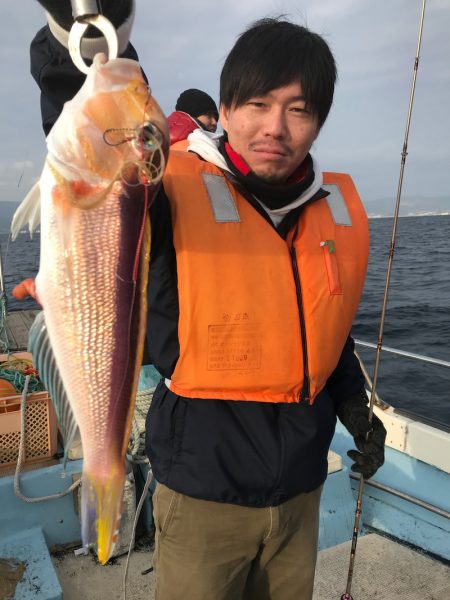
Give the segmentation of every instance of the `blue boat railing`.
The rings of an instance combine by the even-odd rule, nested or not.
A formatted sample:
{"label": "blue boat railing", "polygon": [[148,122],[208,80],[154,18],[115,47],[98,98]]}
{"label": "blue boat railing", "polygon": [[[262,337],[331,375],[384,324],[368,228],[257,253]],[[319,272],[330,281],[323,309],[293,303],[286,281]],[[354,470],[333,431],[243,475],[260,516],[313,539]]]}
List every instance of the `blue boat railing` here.
{"label": "blue boat railing", "polygon": [[[382,346],[382,351],[415,360],[449,368],[450,366],[450,362],[420,354],[406,351],[386,346]],[[362,359],[356,351],[355,353],[358,359],[367,384],[370,391],[372,390],[372,380],[368,372]],[[374,403],[383,409],[387,409],[390,405],[382,400],[375,391]],[[376,349],[377,345],[373,343],[363,341],[358,339],[354,339],[356,345],[368,348]]]}
{"label": "blue boat railing", "polygon": [[[382,351],[385,352],[391,353],[409,358],[442,366],[449,368],[450,366],[450,362],[440,359],[438,359],[419,354],[406,351],[400,350],[386,346],[382,346]],[[361,346],[376,349],[377,345],[373,343],[367,342],[361,340],[355,339],[355,343]]]}
{"label": "blue boat railing", "polygon": [[[371,480],[366,480],[365,485],[375,488],[407,501],[447,519],[450,519],[450,512],[420,499],[416,497],[393,488],[377,481]],[[349,473],[349,478],[359,482],[360,476],[353,473]]]}
{"label": "blue boat railing", "polygon": [[[450,512],[442,508],[433,505],[420,499],[393,488],[377,481],[369,480],[365,484],[373,487],[398,497],[421,507],[445,518],[450,520]],[[450,362],[443,360],[434,358],[420,354],[401,350],[385,346],[383,346],[382,350],[396,355],[449,368]],[[362,370],[366,380],[369,390],[372,390],[372,381],[360,356],[355,352],[360,362]],[[382,409],[387,409],[390,405],[381,400],[375,391],[375,404]],[[355,344],[364,347],[376,349],[376,344],[355,339]],[[359,477],[351,473],[349,477],[359,481]]]}

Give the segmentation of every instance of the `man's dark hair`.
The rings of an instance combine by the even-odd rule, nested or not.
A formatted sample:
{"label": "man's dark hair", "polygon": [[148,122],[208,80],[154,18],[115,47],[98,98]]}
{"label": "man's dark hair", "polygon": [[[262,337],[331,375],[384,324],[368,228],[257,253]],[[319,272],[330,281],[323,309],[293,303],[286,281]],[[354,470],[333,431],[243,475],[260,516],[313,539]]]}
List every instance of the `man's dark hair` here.
{"label": "man's dark hair", "polygon": [[335,60],[328,45],[322,37],[304,27],[279,18],[265,18],[254,23],[239,37],[225,61],[220,77],[220,102],[227,108],[240,106],[252,97],[264,95],[272,90],[296,82],[300,83],[307,108],[317,116],[320,128],[325,122],[333,100],[334,88],[337,76]]}

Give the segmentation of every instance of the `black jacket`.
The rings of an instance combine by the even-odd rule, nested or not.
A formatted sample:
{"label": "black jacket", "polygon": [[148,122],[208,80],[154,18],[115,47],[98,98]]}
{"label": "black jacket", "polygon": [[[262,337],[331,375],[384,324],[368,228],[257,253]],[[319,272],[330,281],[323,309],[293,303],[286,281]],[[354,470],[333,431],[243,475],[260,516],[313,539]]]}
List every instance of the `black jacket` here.
{"label": "black jacket", "polygon": [[[258,507],[277,505],[299,493],[313,490],[324,482],[327,472],[327,454],[335,428],[337,406],[344,399],[360,392],[365,382],[354,351],[353,339],[348,338],[337,367],[312,406],[304,402],[297,404],[273,404],[254,402],[190,399],[178,396],[169,390],[162,379],[155,392],[147,419],[146,434],[146,447],[156,479],[174,490],[194,497]],[[152,240],[148,292],[149,304],[147,334],[149,357],[162,376],[170,378],[179,356],[178,329],[178,302],[176,260],[172,237],[171,213],[166,195],[162,188],[150,210],[152,225]],[[31,71],[41,90],[41,106],[44,131],[48,133],[62,109],[64,102],[72,97],[82,84],[84,76],[76,70],[65,48],[54,39],[48,28],[44,27],[36,36],[31,45]],[[123,57],[138,58],[130,44]],[[280,235],[286,235],[280,227]]]}

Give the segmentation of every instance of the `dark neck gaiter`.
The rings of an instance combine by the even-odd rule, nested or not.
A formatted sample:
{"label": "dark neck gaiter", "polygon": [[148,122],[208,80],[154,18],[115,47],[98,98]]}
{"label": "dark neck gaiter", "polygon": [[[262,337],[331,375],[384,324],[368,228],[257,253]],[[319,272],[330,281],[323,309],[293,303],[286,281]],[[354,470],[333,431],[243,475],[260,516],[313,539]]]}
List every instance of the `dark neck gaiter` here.
{"label": "dark neck gaiter", "polygon": [[219,146],[219,150],[226,162],[229,168],[241,185],[257,198],[260,202],[270,210],[279,209],[291,203],[302,194],[305,190],[311,186],[315,177],[312,158],[309,153],[301,164],[294,172],[284,184],[268,184],[252,172],[241,156],[234,151],[229,144],[225,135],[220,139]]}

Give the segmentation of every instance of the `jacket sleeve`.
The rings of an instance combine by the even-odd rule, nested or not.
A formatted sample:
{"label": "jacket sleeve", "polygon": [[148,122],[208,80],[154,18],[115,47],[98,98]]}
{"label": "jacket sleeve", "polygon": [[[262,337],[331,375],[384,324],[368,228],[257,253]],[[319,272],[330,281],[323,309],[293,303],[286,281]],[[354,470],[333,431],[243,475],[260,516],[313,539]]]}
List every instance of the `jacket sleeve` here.
{"label": "jacket sleeve", "polygon": [[354,352],[355,344],[353,339],[349,336],[346,341],[337,366],[327,381],[326,388],[333,400],[337,408],[342,401],[352,396],[359,394],[364,390],[365,380],[359,361]]}
{"label": "jacket sleeve", "polygon": [[150,209],[151,229],[151,249],[147,291],[148,305],[147,331],[148,359],[164,377],[170,378],[173,372],[179,356],[178,326],[179,316],[179,309],[176,256],[173,239],[172,219],[170,205],[162,185]]}
{"label": "jacket sleeve", "polygon": [[[62,110],[64,103],[72,98],[83,84],[85,77],[74,65],[68,51],[53,35],[48,25],[38,31],[31,44],[30,53],[31,74],[37,83],[41,91],[41,108],[42,124],[46,136],[48,134]],[[138,60],[138,56],[133,46],[129,42],[121,56],[122,57]]]}

